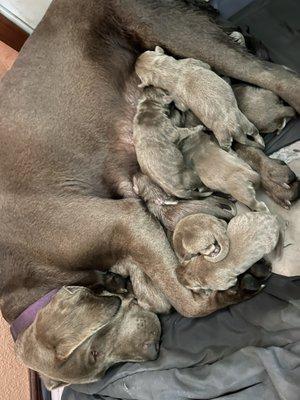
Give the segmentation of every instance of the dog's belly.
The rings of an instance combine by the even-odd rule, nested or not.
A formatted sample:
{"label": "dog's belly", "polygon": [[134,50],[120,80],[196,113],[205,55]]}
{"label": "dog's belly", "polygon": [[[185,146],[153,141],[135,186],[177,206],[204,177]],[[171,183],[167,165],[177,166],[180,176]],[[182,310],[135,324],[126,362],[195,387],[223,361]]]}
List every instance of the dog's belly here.
{"label": "dog's belly", "polygon": [[140,96],[140,90],[138,87],[138,79],[135,72],[126,82],[122,96],[122,104],[121,108],[122,112],[117,118],[113,128],[114,134],[109,141],[109,153],[104,163],[103,174],[103,180],[111,194],[120,197],[137,197],[133,189],[132,176],[139,168],[137,162],[136,154],[133,141],[133,121],[136,111],[138,100]]}

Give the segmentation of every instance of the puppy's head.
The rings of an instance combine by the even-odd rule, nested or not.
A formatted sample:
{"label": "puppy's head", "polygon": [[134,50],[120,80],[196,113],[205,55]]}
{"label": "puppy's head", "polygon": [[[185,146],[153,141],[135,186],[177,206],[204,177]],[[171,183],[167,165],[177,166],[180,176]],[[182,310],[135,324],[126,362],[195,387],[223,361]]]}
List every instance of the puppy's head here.
{"label": "puppy's head", "polygon": [[279,225],[276,217],[267,213],[251,212],[235,217],[229,222],[227,229],[230,244],[227,256],[222,260],[216,263],[204,259],[203,255],[192,258],[189,262],[181,264],[176,271],[179,281],[185,286],[196,292],[202,289],[225,290],[232,286],[236,283],[237,276],[243,273],[260,260],[265,257],[278,250],[278,246],[281,246],[281,237]]}
{"label": "puppy's head", "polygon": [[96,295],[85,287],[71,287],[62,288],[48,305],[39,312],[33,324],[20,335],[16,342],[16,351],[27,366],[41,373],[46,385],[49,389],[74,383],[87,383],[94,382],[102,376],[108,368],[116,363],[126,361],[142,361],[154,359],[157,355],[160,332],[160,324],[156,315],[141,308],[131,299],[124,299],[118,296],[104,295]]}
{"label": "puppy's head", "polygon": [[164,50],[158,46],[156,46],[155,51],[147,51],[142,54],[137,60],[135,67],[136,74],[137,74],[141,81],[139,87],[143,87],[151,85],[153,81],[153,72],[154,68],[164,55]]}

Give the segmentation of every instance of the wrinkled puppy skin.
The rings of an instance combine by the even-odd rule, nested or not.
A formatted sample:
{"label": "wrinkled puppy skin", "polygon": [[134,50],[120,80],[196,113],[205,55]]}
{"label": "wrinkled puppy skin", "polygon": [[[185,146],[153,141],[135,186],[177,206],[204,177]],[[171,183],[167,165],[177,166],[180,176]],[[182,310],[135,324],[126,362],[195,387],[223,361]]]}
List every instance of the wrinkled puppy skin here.
{"label": "wrinkled puppy skin", "polygon": [[295,173],[283,161],[272,159],[266,155],[259,149],[238,144],[235,144],[235,149],[238,155],[256,171],[259,173],[262,187],[267,194],[278,204],[284,208],[289,209],[294,201],[298,199],[300,195],[300,183]]}
{"label": "wrinkled puppy skin", "polygon": [[237,84],[232,86],[239,108],[248,119],[250,121],[256,126],[261,133],[268,133],[282,130],[286,124],[288,120],[296,115],[295,110],[291,107],[285,106],[279,97],[274,93],[269,90],[264,89],[244,84]]}
{"label": "wrinkled puppy skin", "polygon": [[218,263],[213,263],[206,260],[202,255],[197,257],[192,258],[189,262],[183,263],[176,270],[179,281],[185,286],[196,292],[203,289],[221,290],[225,290],[236,284],[238,275],[242,274],[258,261],[275,250],[277,246],[282,246],[279,224],[276,217],[268,213],[256,213],[250,212],[245,214],[234,217],[228,224],[227,233],[229,240],[229,251],[227,257]]}
{"label": "wrinkled puppy skin", "polygon": [[[163,90],[152,87],[146,87],[138,105],[136,114],[133,125],[133,138],[138,162],[143,173],[147,175],[167,193],[178,198],[200,198],[203,191],[203,187],[199,178],[191,169],[186,168],[181,154],[175,143],[190,135],[202,130],[202,125],[198,128],[181,128],[174,126],[168,116],[171,99]],[[194,189],[201,189],[196,193]]]}
{"label": "wrinkled puppy skin", "polygon": [[202,132],[200,135],[195,135],[185,139],[181,144],[181,148],[186,164],[195,170],[204,184],[213,191],[218,191],[224,193],[229,194],[237,200],[248,206],[251,210],[260,211],[266,211],[268,210],[265,204],[256,200],[255,188],[259,183],[259,176],[248,164],[238,157],[234,151],[227,152],[220,148],[213,140],[211,136]]}
{"label": "wrinkled puppy skin", "polygon": [[198,200],[179,200],[169,196],[147,176],[141,173],[137,173],[133,178],[134,189],[139,197],[144,201],[151,214],[159,220],[166,230],[173,232],[178,222],[183,218],[189,215],[200,213],[208,214],[222,219],[229,220],[236,215],[236,207],[232,202],[224,198],[216,196],[210,196],[204,199]]}
{"label": "wrinkled puppy skin", "polygon": [[226,222],[209,215],[201,214],[195,214],[183,218],[176,226],[173,236],[173,248],[180,262],[187,262],[196,257],[203,255],[204,259],[214,263],[223,260],[227,255],[229,251],[229,239],[227,235],[227,226]]}
{"label": "wrinkled puppy skin", "polygon": [[[234,139],[239,142],[246,144],[257,146],[264,147],[264,143],[257,130],[253,124],[246,118],[238,108],[234,94],[229,84],[212,71],[209,65],[199,60],[190,58],[186,59],[178,60],[170,56],[165,55],[163,49],[157,46],[155,51],[148,51],[142,54],[138,59],[136,65],[136,72],[142,82],[141,86],[153,85],[167,90],[175,101],[176,107],[183,111],[190,109],[201,121],[208,128],[213,131],[221,147],[229,149]],[[248,135],[253,137],[255,141],[252,141],[247,138]]]}

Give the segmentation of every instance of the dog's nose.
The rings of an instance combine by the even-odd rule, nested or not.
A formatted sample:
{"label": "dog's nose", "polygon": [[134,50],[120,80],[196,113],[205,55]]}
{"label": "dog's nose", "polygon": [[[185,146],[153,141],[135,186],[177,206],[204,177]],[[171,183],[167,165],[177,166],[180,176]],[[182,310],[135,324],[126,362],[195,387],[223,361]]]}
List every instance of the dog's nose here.
{"label": "dog's nose", "polygon": [[157,358],[159,349],[159,343],[157,342],[145,342],[143,346],[143,350],[144,350],[146,354],[148,359],[150,360],[154,360]]}

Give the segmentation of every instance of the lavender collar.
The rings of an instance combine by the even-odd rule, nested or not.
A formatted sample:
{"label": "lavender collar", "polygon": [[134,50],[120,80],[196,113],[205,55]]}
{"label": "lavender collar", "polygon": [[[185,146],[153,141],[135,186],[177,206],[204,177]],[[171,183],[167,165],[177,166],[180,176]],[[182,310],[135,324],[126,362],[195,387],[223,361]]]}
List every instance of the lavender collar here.
{"label": "lavender collar", "polygon": [[14,341],[16,341],[18,335],[27,329],[34,321],[38,312],[50,302],[60,289],[54,289],[38,300],[25,309],[12,323],[10,329]]}

